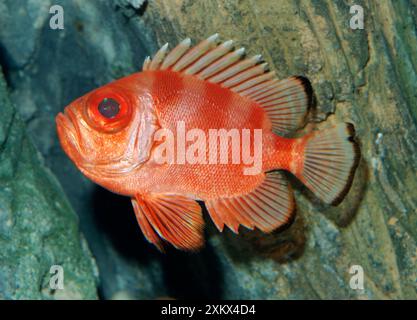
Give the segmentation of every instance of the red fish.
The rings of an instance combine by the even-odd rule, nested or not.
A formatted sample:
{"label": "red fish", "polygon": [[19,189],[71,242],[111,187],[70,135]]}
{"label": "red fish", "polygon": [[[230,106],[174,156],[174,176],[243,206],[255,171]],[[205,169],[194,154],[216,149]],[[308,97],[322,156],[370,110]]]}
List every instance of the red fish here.
{"label": "red fish", "polygon": [[[202,210],[197,200],[204,201],[208,211],[217,228],[222,231],[225,225],[237,234],[240,225],[250,229],[258,228],[264,232],[270,232],[288,222],[294,212],[295,204],[292,189],[282,171],[287,171],[293,174],[324,202],[337,205],[349,190],[359,158],[359,149],[354,140],[353,124],[342,123],[321,131],[315,130],[300,138],[288,138],[304,125],[312,97],[311,86],[307,78],[296,76],[283,80],[276,79],[274,72],[267,70],[259,55],[244,59],[244,48],[234,50],[232,41],[219,43],[217,34],[191,48],[189,39],[184,40],[169,53],[165,44],[153,57],[145,60],[142,72],[132,74],[95,90],[79,98],[66,107],[56,118],[58,135],[63,149],[80,171],[93,181],[113,192],[131,197],[135,213],[141,229],[148,240],[162,251],[165,241],[182,250],[197,250],[204,244]],[[226,154],[226,160],[237,155],[243,157],[244,149],[239,154],[220,147],[196,148],[195,142],[191,153],[201,161],[184,161],[178,128],[182,126],[189,133],[192,128],[195,140],[200,132],[208,137],[214,128],[230,134],[233,129],[243,136],[244,129],[253,134],[246,145],[240,140],[238,146],[261,151],[261,163],[258,171],[248,172],[248,164],[241,161],[211,162],[206,159],[214,153],[220,158]],[[176,142],[174,155],[167,156],[167,142],[173,138]],[[192,147],[193,141],[186,140],[182,147]],[[255,132],[261,133],[261,140],[255,141]],[[232,145],[232,138],[223,147]],[[160,135],[168,131],[172,135]],[[169,161],[161,161],[165,156]]]}

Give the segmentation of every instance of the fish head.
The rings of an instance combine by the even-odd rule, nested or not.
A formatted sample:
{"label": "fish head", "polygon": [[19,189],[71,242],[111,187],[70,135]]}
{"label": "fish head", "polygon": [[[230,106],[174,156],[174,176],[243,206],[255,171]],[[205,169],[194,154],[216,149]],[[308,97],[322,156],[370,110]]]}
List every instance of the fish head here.
{"label": "fish head", "polygon": [[158,126],[151,96],[139,88],[135,82],[125,78],[97,89],[77,99],[64,108],[63,113],[59,113],[56,118],[58,136],[63,150],[74,163],[87,177],[100,184],[102,181],[125,176],[137,169],[149,158],[153,142],[153,135]]}

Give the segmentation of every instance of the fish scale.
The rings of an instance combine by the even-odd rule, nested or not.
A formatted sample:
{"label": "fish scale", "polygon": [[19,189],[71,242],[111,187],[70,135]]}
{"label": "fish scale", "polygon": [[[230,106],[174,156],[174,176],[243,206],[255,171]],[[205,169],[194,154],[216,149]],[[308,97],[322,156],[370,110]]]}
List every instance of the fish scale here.
{"label": "fish scale", "polygon": [[[74,101],[56,118],[58,135],[63,149],[81,172],[93,181],[113,192],[131,197],[137,221],[147,240],[163,252],[166,242],[181,250],[197,250],[204,245],[202,211],[196,200],[202,200],[218,230],[223,232],[225,225],[237,234],[241,225],[247,228],[270,232],[290,222],[295,209],[295,201],[291,187],[282,171],[290,171],[321,200],[334,205],[339,203],[349,190],[360,155],[352,124],[341,123],[320,131],[314,130],[300,138],[290,138],[303,126],[312,101],[312,87],[306,77],[294,76],[278,81],[273,71],[268,71],[260,55],[244,58],[244,48],[234,50],[232,40],[219,43],[217,33],[191,48],[191,40],[187,38],[170,52],[166,43],[152,58],[146,58],[141,72],[122,78],[97,89]],[[239,161],[232,164],[233,153],[231,148],[221,151],[216,139],[215,145],[210,145],[210,134],[214,129],[227,134],[238,133]],[[205,149],[195,141],[183,141],[190,130],[197,130]],[[188,150],[197,151],[198,157],[187,157]],[[243,139],[245,129],[251,139],[247,145]],[[171,161],[166,162],[169,149],[174,149]],[[248,152],[259,157],[248,159],[242,157]],[[104,108],[111,101],[111,112]],[[217,161],[208,164],[211,155]],[[225,154],[226,163],[218,162]],[[175,150],[182,145],[185,150]],[[230,141],[225,146],[234,146]]]}

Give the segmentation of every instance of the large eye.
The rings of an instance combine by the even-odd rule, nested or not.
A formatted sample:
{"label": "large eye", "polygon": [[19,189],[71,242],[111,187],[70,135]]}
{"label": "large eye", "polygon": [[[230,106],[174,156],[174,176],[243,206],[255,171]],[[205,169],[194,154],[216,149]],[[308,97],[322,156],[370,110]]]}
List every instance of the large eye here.
{"label": "large eye", "polygon": [[120,104],[115,100],[111,98],[105,98],[99,103],[98,108],[99,112],[105,117],[109,119],[111,119],[117,116],[120,110]]}
{"label": "large eye", "polygon": [[87,98],[85,112],[86,110],[87,121],[91,126],[100,131],[107,132],[115,132],[121,130],[130,122],[132,114],[132,110],[130,102],[123,92],[111,87],[106,87],[95,91]]}

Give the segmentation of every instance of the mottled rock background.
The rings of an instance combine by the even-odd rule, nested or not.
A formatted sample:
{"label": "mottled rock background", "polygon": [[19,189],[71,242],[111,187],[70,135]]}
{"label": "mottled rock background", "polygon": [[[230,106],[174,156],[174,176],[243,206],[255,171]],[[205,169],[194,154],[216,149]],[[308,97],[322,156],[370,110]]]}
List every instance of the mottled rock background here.
{"label": "mottled rock background", "polygon": [[[1,112],[0,131],[0,292],[0,299],[97,299],[97,272],[95,264],[84,238],[79,232],[78,219],[56,178],[45,166],[38,152],[26,134],[23,122],[10,102],[4,79],[0,72],[0,108]],[[57,273],[50,267],[60,265],[64,271],[64,289],[56,290],[50,286],[50,279]]]}
{"label": "mottled rock background", "polygon": [[[26,124],[28,135],[42,155],[46,166],[56,175],[80,220],[80,227],[95,258],[99,271],[98,291],[101,298],[127,297],[140,299],[167,296],[178,298],[205,297],[216,298],[301,299],[306,298],[417,299],[417,190],[416,174],[417,164],[416,140],[417,108],[417,0],[380,1],[230,0],[221,1],[151,0],[140,6],[140,1],[126,0],[104,1],[82,0],[54,1],[42,0],[0,0],[0,63],[4,70],[12,101]],[[60,149],[55,131],[54,117],[67,104],[81,95],[112,80],[139,70],[144,58],[166,42],[173,44],[186,37],[199,40],[217,32],[225,39],[233,39],[251,54],[262,53],[281,78],[300,73],[310,78],[316,93],[316,109],[310,121],[319,127],[342,121],[349,121],[355,124],[363,155],[351,192],[339,207],[326,207],[295,182],[298,206],[297,217],[290,228],[270,235],[243,231],[238,238],[228,231],[219,235],[207,218],[207,247],[199,254],[188,254],[174,251],[162,256],[144,240],[137,225],[128,199],[114,195],[92,184],[77,171]],[[55,194],[64,203],[61,207],[33,217],[34,224],[49,224],[58,231],[52,237],[66,236],[61,249],[68,250],[73,242],[80,252],[73,253],[84,267],[77,275],[88,277],[82,297],[95,297],[91,288],[94,271],[88,263],[88,250],[79,248],[80,234],[56,218],[57,212],[71,220],[72,212],[54,179],[49,176],[33,185],[28,196],[8,195],[2,177],[0,196],[0,244],[11,249],[0,253],[0,298],[41,297],[38,293],[29,294],[57,248],[38,249],[38,258],[25,258],[25,250],[32,250],[43,232],[32,226],[24,250],[13,240],[29,230],[22,228],[7,229],[9,218],[18,223],[28,208],[37,206],[44,201],[50,206],[56,201],[39,194]],[[52,30],[49,26],[51,4],[62,4],[65,14],[65,30]],[[365,27],[362,31],[349,29],[350,7],[353,3],[364,7]],[[349,285],[351,265],[362,265],[365,275],[364,290],[352,290]],[[21,158],[6,153],[2,143],[0,168]],[[14,278],[8,270],[17,262],[25,269]],[[0,123],[4,128],[21,126],[2,117]],[[11,153],[23,153],[21,145],[8,143]],[[39,159],[31,163],[32,171],[45,170]],[[0,141],[8,141],[9,130],[2,130]],[[22,175],[22,184],[30,183],[34,177]],[[11,166],[0,173],[13,175]],[[51,180],[55,192],[47,191]],[[19,281],[27,281],[23,291]],[[28,146],[30,155],[37,153]],[[10,198],[16,199],[10,208]]]}

